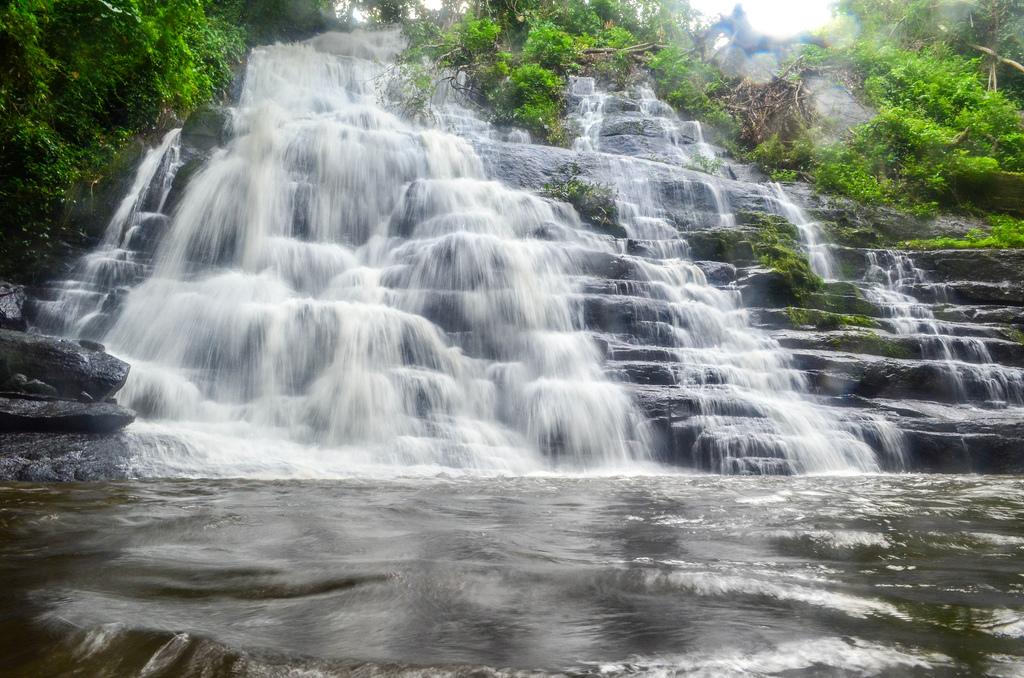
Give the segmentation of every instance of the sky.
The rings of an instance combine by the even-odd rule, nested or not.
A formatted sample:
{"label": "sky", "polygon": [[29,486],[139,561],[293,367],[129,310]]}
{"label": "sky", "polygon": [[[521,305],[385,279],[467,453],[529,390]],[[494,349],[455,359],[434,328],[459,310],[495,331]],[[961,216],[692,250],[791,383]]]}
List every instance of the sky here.
{"label": "sky", "polygon": [[[783,37],[818,28],[828,22],[831,17],[831,6],[834,0],[743,0],[742,4],[752,25],[762,32],[779,37]],[[738,0],[689,0],[692,7],[711,17],[731,12]]]}

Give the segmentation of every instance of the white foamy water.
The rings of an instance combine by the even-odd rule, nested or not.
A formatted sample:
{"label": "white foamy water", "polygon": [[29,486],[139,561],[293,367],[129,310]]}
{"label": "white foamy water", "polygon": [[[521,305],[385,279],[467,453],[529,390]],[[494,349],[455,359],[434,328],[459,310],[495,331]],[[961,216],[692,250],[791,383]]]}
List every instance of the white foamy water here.
{"label": "white foamy water", "polygon": [[[881,440],[887,453],[897,453],[898,437],[876,418],[851,421],[805,398],[806,382],[771,338],[750,328],[736,294],[713,287],[689,258],[686,243],[662,214],[644,175],[650,160],[600,152],[600,161],[613,177],[624,227],[657,256],[626,255],[622,242],[591,232],[571,207],[492,180],[470,142],[478,139],[528,141],[520,135],[495,131],[449,97],[438,97],[440,129],[404,121],[380,102],[391,62],[403,47],[398,32],[327,33],[307,42],[261,48],[251,54],[239,105],[231,111],[230,139],[190,178],[169,219],[161,214],[179,162],[179,133],[172,133],[146,157],[98,255],[128,270],[112,278],[87,270],[50,306],[51,318],[75,318],[63,331],[97,337],[134,367],[120,398],[145,419],[131,430],[134,474],[148,476],[336,477],[351,474],[459,473],[498,474],[651,472],[652,433],[629,387],[609,377],[605,346],[585,324],[583,294],[595,255],[629,263],[638,300],[666,308],[665,333],[680,381],[675,390],[696,403],[692,457],[699,468],[723,472],[871,472],[880,464],[867,440]],[[637,106],[664,136],[662,145],[682,158],[714,152],[697,123],[682,123],[648,90],[641,90]],[[724,188],[710,176],[693,172],[679,189],[696,205],[713,204],[720,228],[735,224]],[[591,83],[582,98],[580,150],[598,151],[606,96]],[[153,251],[129,245],[149,238]],[[92,306],[68,310],[76,297]]]}

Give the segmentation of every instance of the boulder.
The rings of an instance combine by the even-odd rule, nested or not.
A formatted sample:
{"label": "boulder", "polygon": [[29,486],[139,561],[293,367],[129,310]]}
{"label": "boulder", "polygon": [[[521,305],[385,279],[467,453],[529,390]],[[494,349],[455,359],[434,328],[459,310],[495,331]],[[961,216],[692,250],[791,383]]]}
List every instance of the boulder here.
{"label": "boulder", "polygon": [[835,79],[819,75],[810,75],[803,80],[809,94],[811,104],[816,112],[826,123],[826,127],[831,139],[837,140],[851,128],[866,122],[873,118],[878,112],[860,103],[847,86]]}
{"label": "boulder", "polygon": [[28,328],[23,309],[26,299],[24,287],[0,281],[0,329],[24,331]]}
{"label": "boulder", "polygon": [[130,370],[128,364],[104,352],[85,347],[73,341],[0,329],[0,383],[4,383],[18,374],[24,375],[28,381],[37,380],[54,388],[59,396],[77,400],[83,392],[94,400],[101,401],[107,399],[123,386]]}
{"label": "boulder", "polygon": [[109,433],[122,429],[133,421],[135,416],[134,412],[115,404],[103,402],[87,403],[64,400],[0,397],[0,432],[66,432]]}
{"label": "boulder", "polygon": [[0,481],[59,482],[109,480],[129,478],[129,451],[128,438],[124,433],[105,434],[58,433],[0,433]]}

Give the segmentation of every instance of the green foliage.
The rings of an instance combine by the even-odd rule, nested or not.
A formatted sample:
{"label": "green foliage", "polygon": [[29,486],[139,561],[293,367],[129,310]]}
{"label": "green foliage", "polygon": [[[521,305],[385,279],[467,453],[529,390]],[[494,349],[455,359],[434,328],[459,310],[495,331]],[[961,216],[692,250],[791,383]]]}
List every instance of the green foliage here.
{"label": "green foliage", "polygon": [[715,174],[721,169],[723,162],[721,158],[700,154],[691,157],[688,167],[692,169],[709,174]]}
{"label": "green foliage", "polygon": [[[973,211],[1010,208],[1011,201],[999,193],[1008,173],[1024,171],[1024,132],[1019,111],[1024,81],[977,47],[986,46],[1004,56],[1024,55],[1024,0],[994,0],[982,3],[963,0],[910,0],[901,4],[886,0],[843,0],[838,4],[842,17],[830,41],[842,47],[807,46],[800,51],[800,69],[839,74],[841,80],[861,84],[853,88],[878,111],[877,116],[829,143],[815,143],[830,134],[826,121],[814,122],[801,134],[769,138],[745,154],[776,178],[806,176],[822,191],[843,194],[865,203],[892,205],[919,215],[933,214],[941,208]],[[1011,84],[1009,89],[996,88],[997,81]]]}
{"label": "green foliage", "polygon": [[744,212],[736,215],[743,225],[754,228],[751,241],[755,255],[762,265],[778,273],[794,298],[800,300],[805,298],[808,294],[819,291],[823,288],[824,282],[811,268],[806,256],[801,249],[797,227],[782,217],[758,212]]}
{"label": "green foliage", "polygon": [[822,331],[829,331],[847,327],[878,328],[878,323],[875,319],[862,315],[833,313],[826,311],[793,307],[788,307],[785,312],[794,327],[812,326],[816,329]]}
{"label": "green foliage", "polygon": [[864,155],[843,144],[835,144],[823,148],[819,152],[814,173],[814,178],[817,188],[825,192],[833,192],[848,196],[865,203],[873,204],[885,202],[889,198],[888,181],[878,179],[873,170],[872,158]]}
{"label": "green foliage", "polygon": [[[241,59],[247,39],[291,36],[284,28],[313,29],[312,15],[322,24],[318,0],[255,0],[214,3],[210,0],[23,0],[7,3],[0,11],[0,59],[5,73],[0,83],[0,202],[4,207],[0,223],[0,276],[24,277],[38,267],[51,252],[50,244],[73,236],[59,217],[70,185],[81,180],[96,181],[130,136],[150,131],[173,113],[186,114],[225,89],[232,77],[232,67]],[[295,25],[293,14],[305,6],[307,20]]]}
{"label": "green foliage", "polygon": [[747,156],[769,172],[775,181],[792,181],[797,178],[798,172],[809,170],[813,159],[815,144],[806,130],[795,139],[787,142],[782,141],[778,133],[773,134],[754,148]]}
{"label": "green foliage", "polygon": [[534,64],[557,71],[564,72],[576,69],[580,54],[580,47],[573,37],[550,22],[542,22],[531,29],[523,48],[523,58],[529,63]]}
{"label": "green foliage", "polygon": [[968,232],[963,238],[941,237],[930,239],[907,241],[904,246],[913,249],[962,249],[985,248],[1024,248],[1024,220],[1004,215],[994,215],[989,218],[991,229],[987,232],[977,229]]}
{"label": "green foliage", "polygon": [[562,140],[564,135],[560,119],[564,86],[564,80],[552,71],[535,64],[526,64],[513,69],[496,96],[495,116],[498,122],[520,125],[533,132],[555,142]]}
{"label": "green foliage", "polygon": [[795,182],[798,178],[798,174],[796,170],[788,169],[774,169],[770,171],[770,177],[772,181],[784,183]]}
{"label": "green foliage", "polygon": [[388,84],[387,97],[388,103],[397,108],[400,113],[409,119],[424,122],[432,119],[430,103],[436,89],[436,84],[432,70],[425,65],[422,61],[418,62],[413,61],[399,64],[394,75]]}
{"label": "green foliage", "polygon": [[917,50],[923,45],[939,45],[963,55],[981,58],[977,68],[1002,89],[1014,92],[1019,100],[1024,92],[1024,76],[1010,66],[983,53],[975,46],[983,46],[1003,57],[1024,62],[1024,0],[909,0],[902,2],[887,0],[843,0],[839,4],[841,12],[855,18],[863,33],[863,40],[877,40],[910,50]]}
{"label": "green foliage", "polygon": [[854,50],[854,61],[865,75],[864,91],[880,112],[874,119],[854,129],[845,141],[817,150],[813,161],[815,182],[821,190],[840,193],[865,202],[894,204],[922,214],[932,212],[940,206],[965,208],[984,203],[992,182],[1004,171],[1018,171],[1024,161],[1024,132],[1016,107],[1002,92],[988,91],[978,74],[977,63],[941,49],[906,50],[866,43]]}
{"label": "green foliage", "polygon": [[[281,40],[295,40],[304,38],[327,28],[327,17],[333,4],[327,0],[205,0],[207,16],[221,20],[233,26],[243,27],[246,40],[251,44],[263,44]],[[374,11],[367,8],[367,13]]]}
{"label": "green foliage", "polygon": [[600,31],[595,37],[594,42],[594,46],[599,47],[608,47],[618,49],[623,49],[634,45],[638,43],[638,39],[628,30],[620,26],[611,26]]}
{"label": "green foliage", "polygon": [[615,200],[615,192],[611,187],[590,183],[580,178],[578,166],[570,165],[565,169],[563,178],[545,184],[543,192],[546,196],[572,205],[584,220],[590,223],[603,232],[618,237],[626,237],[625,229],[618,223],[618,209]]}
{"label": "green foliage", "polygon": [[726,86],[725,80],[719,71],[683,49],[673,46],[659,51],[648,60],[647,66],[653,77],[657,94],[672,106],[717,126],[731,130],[735,125],[723,106],[712,97]]}
{"label": "green foliage", "polygon": [[557,3],[550,0],[495,0],[474,5],[446,30],[433,30],[418,25],[409,30],[408,25],[429,22],[407,21],[406,33],[411,42],[404,59],[407,63],[425,59],[438,69],[437,78],[455,76],[461,89],[479,106],[492,110],[495,122],[523,126],[550,143],[564,143],[567,139],[560,121],[564,104],[562,95],[568,74],[583,73],[626,87],[640,55],[626,50],[638,44],[663,40],[668,36],[682,36],[691,16],[686,0],[569,0]]}

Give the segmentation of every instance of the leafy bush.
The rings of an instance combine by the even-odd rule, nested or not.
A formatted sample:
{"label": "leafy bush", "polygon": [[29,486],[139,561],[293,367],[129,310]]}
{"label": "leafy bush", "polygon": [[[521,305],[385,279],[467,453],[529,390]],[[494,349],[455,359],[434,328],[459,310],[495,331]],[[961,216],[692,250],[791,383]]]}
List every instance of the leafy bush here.
{"label": "leafy bush", "polygon": [[595,37],[594,42],[594,46],[621,49],[637,44],[638,40],[630,31],[620,26],[611,26],[600,31]]}
{"label": "leafy bush", "polygon": [[717,70],[677,47],[669,47],[659,51],[648,60],[647,65],[653,77],[657,94],[672,106],[716,125],[731,128],[733,124],[730,117],[722,106],[711,97],[725,86],[725,82],[722,76]]}
{"label": "leafy bush", "polygon": [[479,67],[481,63],[489,63],[493,61],[498,52],[498,39],[501,33],[501,26],[487,18],[476,19],[466,18],[443,35],[441,45],[435,50],[442,66],[456,70],[469,68],[473,69]]}
{"label": "leafy bush", "polygon": [[578,166],[570,165],[561,179],[545,184],[543,192],[546,196],[572,205],[584,220],[595,226],[603,232],[618,237],[626,237],[626,231],[618,222],[618,212],[614,190],[610,187],[590,183],[580,178]]}
{"label": "leafy bush", "polygon": [[551,141],[559,141],[564,134],[560,120],[564,80],[552,71],[535,64],[525,64],[514,69],[498,94],[495,113],[497,121],[521,125]]}
{"label": "leafy bush", "polygon": [[825,147],[819,151],[814,172],[815,184],[820,191],[843,194],[865,203],[874,204],[885,202],[889,199],[888,181],[878,179],[874,172],[870,158],[858,153],[848,146],[841,144],[836,144]]}
{"label": "leafy bush", "polygon": [[874,119],[855,129],[846,143],[820,151],[815,172],[818,187],[870,202],[888,202],[923,210],[932,210],[939,205],[967,206],[983,200],[988,186],[1001,171],[1014,171],[1024,163],[1023,130],[1015,106],[1000,92],[987,91],[978,74],[977,63],[939,49],[911,51],[864,43],[854,53],[856,62],[866,75],[863,89],[880,111]]}
{"label": "leafy bush", "polygon": [[[152,130],[171,113],[187,114],[229,85],[233,65],[240,60],[248,37],[284,37],[285,28],[305,31],[323,25],[319,0],[179,0],[164,2],[157,0],[24,0],[5,4],[0,10],[0,63],[5,64],[0,89],[0,203],[5,206],[0,220],[0,277],[24,277],[39,269],[58,241],[77,236],[59,218],[68,188],[80,180],[96,181],[131,136]],[[299,15],[306,17],[301,25],[294,23]]]}
{"label": "leafy bush", "polygon": [[523,48],[523,57],[529,62],[550,69],[561,72],[566,72],[575,69],[580,56],[580,50],[577,43],[572,36],[549,22],[542,22],[530,30],[528,37]]}
{"label": "leafy bush", "polygon": [[806,130],[795,139],[784,143],[777,132],[758,144],[747,156],[774,176],[777,171],[783,176],[793,177],[787,180],[795,180],[798,171],[808,171],[813,161],[816,144]]}

